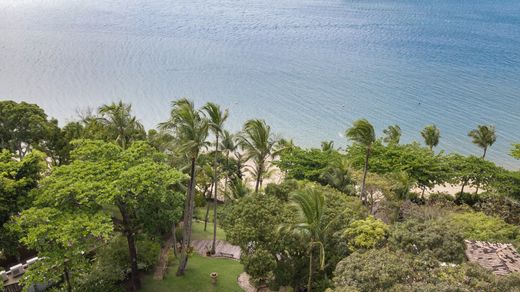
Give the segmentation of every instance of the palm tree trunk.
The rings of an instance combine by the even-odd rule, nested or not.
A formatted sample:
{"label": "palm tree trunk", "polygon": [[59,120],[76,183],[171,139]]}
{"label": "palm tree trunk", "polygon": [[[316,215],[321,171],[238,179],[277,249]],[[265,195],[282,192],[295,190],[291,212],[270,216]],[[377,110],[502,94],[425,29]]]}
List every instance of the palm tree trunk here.
{"label": "palm tree trunk", "polygon": [[311,292],[312,290],[312,284],[313,264],[313,259],[312,246],[310,250],[309,261],[309,272],[307,288],[307,292]]}
{"label": "palm tree trunk", "polygon": [[261,162],[258,167],[256,182],[255,189],[255,193],[259,193],[258,192],[260,186],[260,183],[263,169],[262,171],[262,168],[263,162]]}
{"label": "palm tree trunk", "polygon": [[484,150],[483,154],[482,159],[486,159],[485,158],[487,151],[487,147],[485,147]]}
{"label": "palm tree trunk", "polygon": [[210,189],[210,194],[208,199],[206,196],[206,210],[204,222],[204,231],[207,231],[207,225],[209,218],[209,210],[210,208],[209,199],[211,199],[211,195],[213,191],[214,182],[212,182]]}
{"label": "palm tree trunk", "polygon": [[367,149],[364,166],[364,171],[363,175],[361,192],[360,197],[360,198],[364,204],[365,202],[364,198],[365,192],[366,178],[368,170],[368,166],[370,153],[371,148],[369,147],[367,147]]}
{"label": "palm tree trunk", "polygon": [[196,177],[195,178],[196,158],[199,155],[194,155],[191,162],[190,177],[190,181],[188,191],[188,195],[186,199],[184,214],[183,231],[183,238],[182,243],[181,256],[178,269],[176,273],[177,276],[181,276],[184,275],[187,264],[188,258],[187,252],[190,244],[192,229],[193,206],[194,204],[194,193]]}
{"label": "palm tree trunk", "polygon": [[219,135],[217,131],[216,136],[216,144],[215,148],[216,148],[214,164],[214,185],[215,183],[214,190],[213,210],[214,215],[213,230],[213,241],[212,245],[211,254],[215,254],[216,239],[217,223],[217,204],[218,182],[218,167],[217,169],[218,158],[219,148],[218,150],[219,140]]}

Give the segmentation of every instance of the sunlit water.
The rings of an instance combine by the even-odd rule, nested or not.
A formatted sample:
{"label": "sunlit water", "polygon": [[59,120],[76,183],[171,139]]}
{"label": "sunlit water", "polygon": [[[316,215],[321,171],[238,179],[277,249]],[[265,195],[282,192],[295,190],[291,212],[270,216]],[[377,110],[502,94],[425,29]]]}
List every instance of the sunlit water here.
{"label": "sunlit water", "polygon": [[466,133],[480,123],[497,125],[498,140],[489,153],[490,159],[510,168],[520,168],[520,163],[508,156],[511,143],[520,141],[520,1],[516,0],[355,1],[263,0],[87,0],[0,0],[0,98],[37,102],[51,115],[64,121],[74,119],[76,109],[99,105],[120,98],[132,103],[137,114],[146,127],[152,127],[167,118],[170,100],[183,96],[191,97],[199,104],[211,100],[231,109],[228,127],[237,131],[245,119],[257,117],[266,119],[278,133],[306,146],[318,146],[320,141],[333,139],[339,147],[348,143],[341,135],[353,120],[364,117],[372,121],[379,133],[389,124],[399,124],[403,129],[405,142],[420,139],[419,130],[433,122],[440,127],[442,137],[438,150],[480,154],[481,150],[470,143]]}

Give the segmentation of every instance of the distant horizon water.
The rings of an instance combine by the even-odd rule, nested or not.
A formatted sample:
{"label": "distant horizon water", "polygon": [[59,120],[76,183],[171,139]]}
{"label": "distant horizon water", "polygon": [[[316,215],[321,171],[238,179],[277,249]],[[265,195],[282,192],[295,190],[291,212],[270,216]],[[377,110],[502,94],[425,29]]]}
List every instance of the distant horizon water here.
{"label": "distant horizon water", "polygon": [[467,133],[480,124],[494,124],[497,130],[497,141],[490,149],[487,157],[500,165],[512,169],[520,169],[520,161],[509,156],[512,143],[520,143],[520,1],[426,0],[245,0],[241,1],[221,0],[134,0],[2,0],[0,6],[0,99],[36,103],[62,123],[77,119],[76,110],[120,100],[132,104],[136,115],[148,129],[167,119],[171,100],[189,96],[199,107],[208,100],[230,109],[229,130],[238,131],[246,119],[264,118],[276,133],[306,147],[319,147],[321,140],[335,140],[335,146],[344,148],[349,142],[342,135],[355,119],[366,118],[373,123],[379,137],[388,125],[399,124],[403,131],[402,142],[421,141],[420,130],[428,124],[435,124],[441,129],[441,139],[436,151],[481,155],[482,150],[473,144]]}

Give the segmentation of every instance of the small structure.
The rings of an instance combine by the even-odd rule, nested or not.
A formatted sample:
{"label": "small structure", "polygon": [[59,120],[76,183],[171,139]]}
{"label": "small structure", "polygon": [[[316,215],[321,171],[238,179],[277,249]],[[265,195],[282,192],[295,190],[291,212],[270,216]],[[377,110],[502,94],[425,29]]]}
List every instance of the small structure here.
{"label": "small structure", "polygon": [[[5,292],[18,292],[22,290],[21,286],[18,284],[20,280],[28,267],[38,261],[38,257],[27,260],[25,264],[21,264],[21,263],[11,267],[8,271],[4,271],[0,272],[0,278],[3,282]],[[28,291],[43,291],[46,285],[37,285],[33,287],[29,287]]]}
{"label": "small structure", "polygon": [[469,261],[476,263],[485,268],[492,271],[495,275],[505,275],[514,272],[520,272],[520,255],[511,244],[497,243],[493,243],[481,241],[465,240],[466,249],[465,254]]}

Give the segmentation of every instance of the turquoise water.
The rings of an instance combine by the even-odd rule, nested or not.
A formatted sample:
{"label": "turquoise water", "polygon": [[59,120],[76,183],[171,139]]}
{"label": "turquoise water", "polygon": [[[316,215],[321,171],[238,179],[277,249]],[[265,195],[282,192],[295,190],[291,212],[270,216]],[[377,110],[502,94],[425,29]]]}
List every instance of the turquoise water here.
{"label": "turquoise water", "polygon": [[317,0],[175,0],[88,0],[1,0],[0,5],[0,98],[31,101],[40,104],[49,114],[62,120],[74,119],[76,110],[122,98],[133,104],[138,116],[148,128],[168,117],[169,102],[176,97],[188,96],[200,104],[210,99],[231,109],[229,128],[237,131],[245,119],[256,117],[265,118],[278,133],[306,146],[318,146],[320,141],[333,139],[339,147],[348,143],[341,135],[354,119],[365,117],[374,123],[379,133],[389,124],[399,124],[404,132],[403,141],[420,140],[419,130],[432,122],[440,126],[442,138],[438,149],[480,154],[481,150],[470,143],[467,132],[480,123],[496,124],[499,139],[489,152],[489,158],[507,167],[520,168],[520,163],[507,156],[511,143],[520,141],[520,0],[508,0],[349,1]]}

